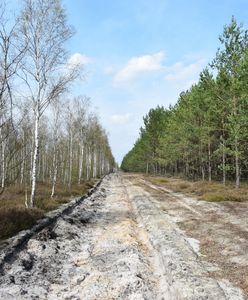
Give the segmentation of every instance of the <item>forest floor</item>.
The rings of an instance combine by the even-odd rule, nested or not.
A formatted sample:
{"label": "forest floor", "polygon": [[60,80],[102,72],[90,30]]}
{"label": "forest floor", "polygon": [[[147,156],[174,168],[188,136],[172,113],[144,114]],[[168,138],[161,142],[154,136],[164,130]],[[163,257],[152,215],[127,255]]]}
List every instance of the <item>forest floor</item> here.
{"label": "forest floor", "polygon": [[248,262],[246,208],[244,203],[235,203],[235,210],[230,203],[209,203],[184,196],[166,189],[163,185],[153,183],[141,175],[112,174],[106,176],[96,192],[87,198],[70,213],[58,219],[55,224],[43,230],[31,238],[15,259],[4,265],[3,273],[0,279],[0,299],[84,299],[88,300],[99,299],[165,299],[219,299],[247,299],[247,266]]}
{"label": "forest floor", "polygon": [[36,201],[36,208],[32,209],[27,209],[25,206],[25,199],[30,196],[30,187],[26,188],[22,185],[17,184],[14,186],[7,187],[0,196],[0,241],[10,237],[21,231],[32,227],[39,219],[43,218],[45,213],[53,210],[57,208],[62,204],[69,202],[72,198],[86,194],[89,189],[93,186],[96,181],[94,179],[80,183],[82,184],[74,183],[70,189],[65,185],[59,184],[56,185],[55,194],[53,198],[50,197],[51,193],[51,183],[47,182],[37,182]]}

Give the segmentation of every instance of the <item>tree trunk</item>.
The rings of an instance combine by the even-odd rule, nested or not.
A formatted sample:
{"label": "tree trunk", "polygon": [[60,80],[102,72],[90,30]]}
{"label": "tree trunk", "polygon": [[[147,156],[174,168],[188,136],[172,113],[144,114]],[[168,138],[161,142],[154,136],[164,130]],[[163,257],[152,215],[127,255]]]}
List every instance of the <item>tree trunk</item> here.
{"label": "tree trunk", "polygon": [[92,155],[90,147],[88,150],[88,154],[87,169],[88,169],[87,172],[87,180],[89,180],[92,176],[92,164],[91,166],[92,159],[91,157]]}
{"label": "tree trunk", "polygon": [[97,160],[96,149],[94,149],[92,157],[93,157],[92,168],[93,166],[93,178],[97,178],[96,177],[97,170],[96,172],[97,168]]}
{"label": "tree trunk", "polygon": [[79,159],[79,169],[78,180],[78,184],[82,183],[81,182],[82,175],[83,163],[84,151],[84,147],[85,146],[81,145],[81,149]]}
{"label": "tree trunk", "polygon": [[205,170],[203,164],[201,167],[202,181],[205,181]]}
{"label": "tree trunk", "polygon": [[146,175],[148,175],[149,171],[149,164],[147,160],[146,167]]}
{"label": "tree trunk", "polygon": [[189,166],[188,157],[186,160],[186,167],[185,171],[186,173],[186,177],[189,177]]}
{"label": "tree trunk", "polygon": [[[34,146],[33,141],[32,141],[30,153],[30,164],[29,179],[30,185],[32,185],[32,176],[33,164],[34,150]],[[34,137],[34,132],[33,135]]]}
{"label": "tree trunk", "polygon": [[2,138],[2,153],[1,157],[2,171],[1,184],[1,188],[3,189],[5,188],[5,184],[6,170],[5,152],[6,148],[6,140],[3,140]]}
{"label": "tree trunk", "polygon": [[[239,188],[240,184],[240,172],[239,159],[238,142],[238,138],[236,130],[236,123],[233,125],[235,126],[234,135],[234,142],[235,160],[235,168],[236,178],[235,187],[238,188]],[[235,95],[234,94],[233,101],[233,114],[236,121],[237,111],[237,99]]]}
{"label": "tree trunk", "polygon": [[23,129],[23,142],[22,157],[21,167],[20,182],[21,186],[24,182],[24,178],[25,168],[26,152],[26,148],[25,133]]}
{"label": "tree trunk", "polygon": [[44,150],[42,162],[42,166],[41,164],[42,170],[42,181],[45,182],[46,174],[47,157],[47,154],[45,148]]}
{"label": "tree trunk", "polygon": [[57,178],[57,173],[58,167],[57,158],[56,151],[57,153],[56,149],[54,149],[53,168],[54,169],[53,172],[52,188],[51,194],[51,198],[53,198],[55,193],[55,189]]}
{"label": "tree trunk", "polygon": [[223,142],[222,157],[222,175],[223,179],[222,180],[224,186],[226,183],[226,158],[225,147],[225,143],[224,138],[222,138]]}
{"label": "tree trunk", "polygon": [[69,147],[69,172],[68,185],[69,189],[71,189],[72,179],[72,153],[73,155],[72,150],[73,152],[72,147],[72,133],[70,129]]}
{"label": "tree trunk", "polygon": [[240,171],[239,158],[238,147],[238,143],[237,136],[235,136],[235,164],[236,180],[235,187],[238,188],[240,187]]}
{"label": "tree trunk", "polygon": [[38,155],[39,149],[39,121],[40,117],[39,114],[39,110],[38,108],[35,117],[35,122],[34,141],[34,148],[32,164],[32,173],[31,177],[32,183],[31,189],[30,206],[31,208],[35,206],[35,196],[36,188],[37,170]]}
{"label": "tree trunk", "polygon": [[92,151],[91,160],[91,174],[90,178],[94,178],[95,174],[95,149],[94,148],[96,147],[93,147]]}
{"label": "tree trunk", "polygon": [[177,161],[175,161],[174,168],[175,175],[177,176],[178,172],[178,168]]}
{"label": "tree trunk", "polygon": [[208,144],[208,180],[210,183],[212,179],[212,175],[211,173],[212,169],[211,164],[211,144],[209,139]]}

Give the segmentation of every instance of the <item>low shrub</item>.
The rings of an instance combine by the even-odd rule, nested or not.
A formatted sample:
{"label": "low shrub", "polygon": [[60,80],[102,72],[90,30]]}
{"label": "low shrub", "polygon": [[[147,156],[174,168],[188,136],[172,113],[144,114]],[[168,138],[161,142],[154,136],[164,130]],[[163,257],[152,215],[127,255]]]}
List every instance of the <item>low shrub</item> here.
{"label": "low shrub", "polygon": [[226,197],[228,201],[239,202],[243,202],[248,200],[248,198],[247,194],[245,195],[237,193],[236,194],[232,193],[229,193]]}
{"label": "low shrub", "polygon": [[19,185],[7,187],[4,192],[0,196],[0,239],[4,239],[14,235],[19,231],[30,228],[35,224],[36,220],[42,218],[44,213],[58,208],[62,204],[69,202],[73,197],[82,196],[93,186],[96,180],[91,180],[87,182],[83,182],[79,185],[75,182],[70,189],[64,185],[58,183],[55,190],[55,194],[54,198],[50,199],[51,189],[51,184],[48,182],[37,182],[37,190],[35,202],[36,209],[26,209],[25,206],[26,193],[29,201],[30,193],[30,186],[26,190],[24,186]]}
{"label": "low shrub", "polygon": [[224,194],[223,193],[209,192],[210,193],[205,193],[202,195],[202,199],[206,201],[213,202],[218,202],[225,201],[227,200]]}
{"label": "low shrub", "polygon": [[168,179],[162,178],[158,180],[160,183],[168,183]]}
{"label": "low shrub", "polygon": [[55,199],[47,198],[43,199],[45,198],[38,198],[36,201],[36,205],[38,208],[43,210],[47,212],[55,209],[60,205]]}
{"label": "low shrub", "polygon": [[211,193],[206,193],[202,195],[203,200],[205,200],[211,202],[232,201],[233,202],[243,202],[248,200],[247,197],[241,194],[229,192],[209,192]]}
{"label": "low shrub", "polygon": [[70,198],[58,198],[60,197],[56,198],[56,201],[59,205],[67,203],[70,201]]}
{"label": "low shrub", "polygon": [[9,237],[15,234],[19,231],[30,228],[30,227],[34,225],[38,219],[40,219],[44,216],[44,212],[42,210],[38,209],[29,209],[22,207],[20,207],[16,206],[18,207],[6,208],[0,208],[0,239],[4,239]]}
{"label": "low shrub", "polygon": [[184,190],[182,189],[186,189],[190,187],[190,185],[186,183],[180,183],[179,185],[179,189]]}

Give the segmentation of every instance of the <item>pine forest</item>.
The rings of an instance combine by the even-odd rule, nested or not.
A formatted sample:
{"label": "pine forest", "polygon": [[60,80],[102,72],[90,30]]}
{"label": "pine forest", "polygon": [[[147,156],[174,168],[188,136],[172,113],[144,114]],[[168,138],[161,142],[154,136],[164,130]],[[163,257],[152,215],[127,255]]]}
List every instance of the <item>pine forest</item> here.
{"label": "pine forest", "polygon": [[144,124],[140,131],[140,136],[133,148],[124,158],[121,166],[124,171],[143,172],[154,174],[180,175],[195,180],[219,180],[225,184],[227,180],[234,181],[238,189],[242,180],[247,180],[248,176],[248,68],[248,32],[232,18],[231,23],[224,27],[223,34],[219,37],[220,45],[215,57],[201,73],[199,81],[186,91],[182,91],[176,104],[167,109],[162,106],[151,109],[143,119]]}

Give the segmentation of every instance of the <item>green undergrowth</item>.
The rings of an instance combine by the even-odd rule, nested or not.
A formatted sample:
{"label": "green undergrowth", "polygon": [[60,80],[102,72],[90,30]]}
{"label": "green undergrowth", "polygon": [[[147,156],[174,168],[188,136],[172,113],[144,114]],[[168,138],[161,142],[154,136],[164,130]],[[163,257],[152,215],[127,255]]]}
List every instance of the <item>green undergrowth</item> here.
{"label": "green undergrowth", "polygon": [[77,184],[72,185],[71,189],[65,188],[63,184],[58,184],[56,188],[56,193],[52,199],[50,198],[51,188],[50,183],[38,182],[37,185],[36,208],[28,209],[25,206],[25,197],[30,195],[30,188],[26,190],[26,189],[19,185],[8,187],[5,190],[0,196],[0,240],[2,240],[10,237],[22,230],[30,228],[35,224],[37,220],[43,218],[45,213],[58,208],[62,204],[69,202],[74,197],[79,197],[87,193],[88,190],[93,187],[96,180],[90,180],[79,185]]}

